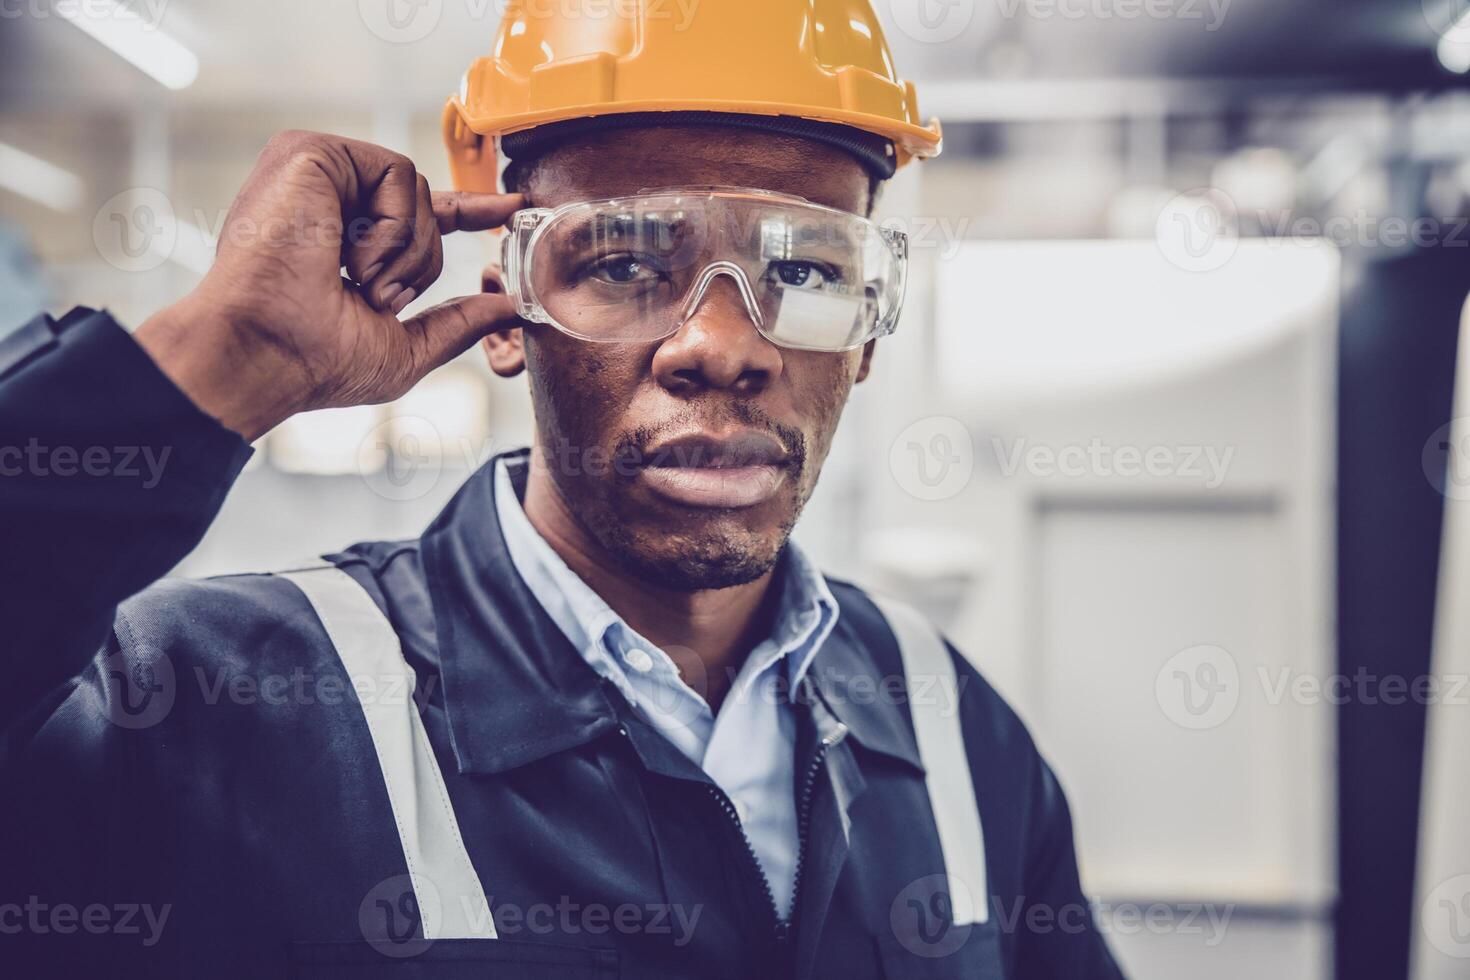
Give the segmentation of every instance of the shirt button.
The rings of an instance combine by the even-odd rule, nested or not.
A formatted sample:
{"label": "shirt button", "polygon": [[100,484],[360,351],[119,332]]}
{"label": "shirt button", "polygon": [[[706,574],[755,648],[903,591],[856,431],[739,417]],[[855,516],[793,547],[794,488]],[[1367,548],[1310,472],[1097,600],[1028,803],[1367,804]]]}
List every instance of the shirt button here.
{"label": "shirt button", "polygon": [[654,665],[653,659],[649,653],[642,649],[635,648],[626,652],[623,657],[628,666],[639,673],[645,673],[652,669]]}

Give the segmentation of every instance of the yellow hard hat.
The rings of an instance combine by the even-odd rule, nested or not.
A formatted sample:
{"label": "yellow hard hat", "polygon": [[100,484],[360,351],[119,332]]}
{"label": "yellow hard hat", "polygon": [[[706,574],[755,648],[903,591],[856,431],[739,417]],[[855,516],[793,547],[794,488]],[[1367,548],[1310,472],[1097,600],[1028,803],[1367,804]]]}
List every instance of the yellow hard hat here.
{"label": "yellow hard hat", "polygon": [[858,150],[842,133],[874,136],[889,159],[885,176],[911,159],[937,156],[942,143],[939,121],[920,124],[914,85],[897,77],[881,26],[866,0],[581,0],[508,0],[491,55],[477,59],[444,109],[443,128],[455,185],[462,190],[496,190],[496,149],[493,140],[575,120],[610,122],[613,115],[648,122],[716,122],[740,119]]}

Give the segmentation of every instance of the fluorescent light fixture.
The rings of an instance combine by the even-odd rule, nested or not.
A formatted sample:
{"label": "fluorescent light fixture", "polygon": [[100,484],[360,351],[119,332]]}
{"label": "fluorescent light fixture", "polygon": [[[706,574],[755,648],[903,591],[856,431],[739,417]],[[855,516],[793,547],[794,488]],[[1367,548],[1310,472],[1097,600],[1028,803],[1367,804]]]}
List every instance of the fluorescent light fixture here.
{"label": "fluorescent light fixture", "polygon": [[1445,69],[1458,74],[1463,74],[1470,70],[1470,11],[1459,18],[1449,30],[1443,32],[1437,46],[1437,57]]}
{"label": "fluorescent light fixture", "polygon": [[84,182],[76,175],[47,161],[4,143],[0,143],[0,187],[60,212],[72,212],[79,206],[84,192]]}
{"label": "fluorescent light fixture", "polygon": [[183,89],[193,83],[198,75],[199,61],[194,53],[154,24],[145,21],[137,12],[114,0],[89,0],[85,3],[59,2],[54,6],[57,14],[162,84],[171,89]]}

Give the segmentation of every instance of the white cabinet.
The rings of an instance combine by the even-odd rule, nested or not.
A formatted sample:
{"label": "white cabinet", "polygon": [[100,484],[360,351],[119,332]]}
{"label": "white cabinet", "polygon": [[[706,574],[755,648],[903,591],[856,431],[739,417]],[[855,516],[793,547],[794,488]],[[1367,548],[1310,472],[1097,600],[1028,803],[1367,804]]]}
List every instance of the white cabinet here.
{"label": "white cabinet", "polygon": [[[906,515],[874,559],[890,586],[930,592],[897,539],[920,544],[939,527],[952,543],[942,565],[952,579],[956,540],[976,556],[959,601],[942,610],[951,636],[1025,716],[1073,802],[1085,888],[1107,909],[1150,910],[1170,927],[1111,928],[1113,944],[1135,977],[1331,976],[1330,908],[1336,893],[1332,571],[1337,255],[1327,244],[1243,242],[1219,268],[1192,272],[1172,264],[1152,242],[969,243],[932,264],[932,375],[910,361],[883,379],[887,446],[923,418],[952,419],[969,436],[972,472],[962,489],[940,500],[916,499],[911,476],[898,473],[873,495],[873,516]],[[1214,942],[1207,920],[1185,927],[1186,909],[1202,905],[1226,922]]]}

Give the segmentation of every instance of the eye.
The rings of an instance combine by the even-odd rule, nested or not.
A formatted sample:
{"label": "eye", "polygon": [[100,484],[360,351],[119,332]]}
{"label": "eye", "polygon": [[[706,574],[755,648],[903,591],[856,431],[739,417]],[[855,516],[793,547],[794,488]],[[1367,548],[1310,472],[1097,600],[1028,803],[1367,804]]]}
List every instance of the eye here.
{"label": "eye", "polygon": [[798,260],[773,262],[770,271],[774,279],[785,287],[797,289],[818,290],[835,282],[837,278],[831,270],[813,262]]}
{"label": "eye", "polygon": [[648,282],[658,278],[659,272],[647,264],[636,255],[630,254],[621,254],[604,258],[593,264],[590,269],[591,275],[599,281],[610,284],[627,284]]}

